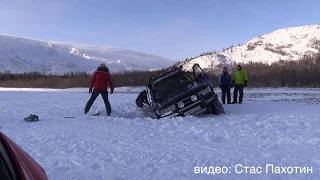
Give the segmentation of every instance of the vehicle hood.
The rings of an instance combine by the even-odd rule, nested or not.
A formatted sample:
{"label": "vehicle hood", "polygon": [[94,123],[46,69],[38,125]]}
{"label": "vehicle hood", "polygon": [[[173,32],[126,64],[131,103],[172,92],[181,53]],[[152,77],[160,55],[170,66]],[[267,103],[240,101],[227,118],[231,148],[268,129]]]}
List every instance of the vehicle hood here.
{"label": "vehicle hood", "polygon": [[[198,92],[208,87],[207,86],[207,85],[202,84],[198,84],[195,82],[192,84],[190,84],[186,86],[184,86],[171,93],[168,94],[168,96],[173,96],[160,104],[160,108],[164,108],[169,107],[169,106],[185,99],[193,95],[197,95]],[[176,93],[179,92],[181,93]]]}

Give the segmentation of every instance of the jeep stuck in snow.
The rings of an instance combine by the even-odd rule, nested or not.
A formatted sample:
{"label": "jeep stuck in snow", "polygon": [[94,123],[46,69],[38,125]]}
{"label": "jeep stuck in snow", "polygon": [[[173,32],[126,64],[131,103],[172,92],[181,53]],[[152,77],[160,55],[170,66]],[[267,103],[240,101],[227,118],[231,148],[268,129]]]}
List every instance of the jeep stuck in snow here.
{"label": "jeep stuck in snow", "polygon": [[182,66],[178,67],[172,67],[162,71],[150,77],[145,90],[140,93],[136,100],[136,105],[141,108],[152,117],[159,119],[165,117],[197,115],[203,113],[220,114],[224,113],[223,107],[213,89],[213,85],[210,79],[203,71],[199,65],[196,63],[193,67],[191,72],[183,70]]}

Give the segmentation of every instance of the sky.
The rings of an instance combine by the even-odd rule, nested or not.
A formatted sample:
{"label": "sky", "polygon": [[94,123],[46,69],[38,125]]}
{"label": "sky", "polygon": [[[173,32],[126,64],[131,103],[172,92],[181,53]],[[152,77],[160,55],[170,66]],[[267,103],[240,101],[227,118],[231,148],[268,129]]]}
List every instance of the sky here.
{"label": "sky", "polygon": [[118,47],[146,53],[155,54],[169,59],[178,60],[197,56],[203,52],[217,50],[239,44],[244,44],[254,37],[268,33],[281,28],[311,24],[320,24],[320,0],[190,0],[0,0],[0,34],[61,42],[75,43],[111,47]]}

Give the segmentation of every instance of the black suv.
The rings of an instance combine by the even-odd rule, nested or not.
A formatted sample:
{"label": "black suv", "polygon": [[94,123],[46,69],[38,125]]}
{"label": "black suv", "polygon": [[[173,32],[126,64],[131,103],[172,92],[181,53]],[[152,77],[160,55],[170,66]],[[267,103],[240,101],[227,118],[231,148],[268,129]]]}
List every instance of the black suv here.
{"label": "black suv", "polygon": [[140,93],[136,100],[137,106],[144,109],[148,114],[155,118],[159,119],[163,117],[185,116],[196,115],[206,112],[214,114],[221,114],[225,112],[213,89],[213,85],[210,79],[203,71],[199,65],[195,64],[192,69],[193,72],[185,71],[183,70],[182,66],[178,67],[172,67],[158,73],[149,78],[149,80],[144,91]]}

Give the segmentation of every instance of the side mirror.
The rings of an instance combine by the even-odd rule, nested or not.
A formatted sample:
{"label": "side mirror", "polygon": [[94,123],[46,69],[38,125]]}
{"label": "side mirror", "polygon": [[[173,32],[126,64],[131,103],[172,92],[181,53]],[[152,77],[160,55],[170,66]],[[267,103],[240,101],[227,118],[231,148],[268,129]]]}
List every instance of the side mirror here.
{"label": "side mirror", "polygon": [[22,179],[39,180],[47,180],[48,178],[45,172],[39,164],[33,159],[22,149],[8,137],[1,132],[0,133],[0,179],[3,180],[18,180]]}

